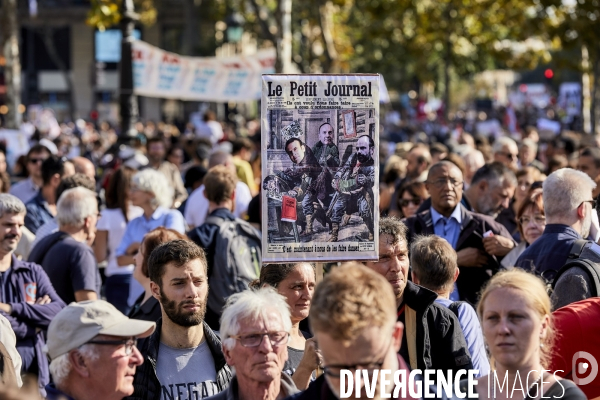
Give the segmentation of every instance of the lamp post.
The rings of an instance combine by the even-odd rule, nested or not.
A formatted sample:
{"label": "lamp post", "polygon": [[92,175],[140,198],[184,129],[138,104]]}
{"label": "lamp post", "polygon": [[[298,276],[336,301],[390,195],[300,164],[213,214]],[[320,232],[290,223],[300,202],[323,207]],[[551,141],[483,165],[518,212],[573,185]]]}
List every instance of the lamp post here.
{"label": "lamp post", "polygon": [[124,140],[130,139],[138,135],[134,125],[138,122],[139,117],[138,100],[134,92],[132,50],[133,33],[135,25],[135,21],[139,20],[139,15],[135,13],[133,0],[123,0],[121,7],[121,31],[122,35],[120,69],[120,81],[119,100],[120,106],[121,128],[120,138]]}

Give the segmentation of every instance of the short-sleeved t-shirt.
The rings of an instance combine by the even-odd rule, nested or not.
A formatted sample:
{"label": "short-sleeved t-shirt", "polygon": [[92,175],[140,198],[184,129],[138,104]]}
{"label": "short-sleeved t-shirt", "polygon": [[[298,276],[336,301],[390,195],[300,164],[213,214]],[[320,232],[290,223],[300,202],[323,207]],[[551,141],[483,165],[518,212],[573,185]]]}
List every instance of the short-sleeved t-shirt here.
{"label": "short-sleeved t-shirt", "polygon": [[[47,274],[51,282],[57,293],[66,304],[76,301],[75,296],[75,291],[86,290],[95,291],[99,296],[101,285],[101,280],[94,253],[91,247],[84,243],[76,241],[72,237],[67,235],[64,239],[57,242],[51,247],[41,259],[40,263]],[[56,232],[43,239],[30,254],[30,259],[41,257],[35,253],[47,247],[45,242],[55,241],[57,235],[64,235],[64,232]]]}
{"label": "short-sleeved t-shirt", "polygon": [[[117,250],[122,240],[127,226],[127,222],[121,209],[105,209],[97,223],[97,231],[107,231],[108,235],[107,250],[108,248],[107,266],[105,270],[105,275],[110,276],[118,274],[132,274],[135,265],[131,265],[119,267],[117,261]],[[142,215],[143,211],[140,207],[130,206],[128,216],[130,221]]]}
{"label": "short-sleeved t-shirt", "polygon": [[197,348],[175,349],[160,342],[156,368],[156,373],[161,386],[161,400],[171,399],[175,400],[194,399],[203,399],[219,393],[217,382],[217,374],[213,357],[207,344],[204,340]]}

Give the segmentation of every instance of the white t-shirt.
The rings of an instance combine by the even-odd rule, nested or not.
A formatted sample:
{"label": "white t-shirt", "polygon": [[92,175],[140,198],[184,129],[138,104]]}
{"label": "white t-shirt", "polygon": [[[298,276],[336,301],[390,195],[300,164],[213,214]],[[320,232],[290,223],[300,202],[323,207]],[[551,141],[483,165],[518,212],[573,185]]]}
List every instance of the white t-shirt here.
{"label": "white t-shirt", "polygon": [[179,400],[190,399],[202,399],[218,394],[217,375],[214,359],[205,340],[197,348],[174,349],[160,342],[156,368],[156,374],[161,386],[160,400],[175,399]]}
{"label": "white t-shirt", "polygon": [[[204,185],[200,185],[188,198],[185,209],[185,220],[189,226],[197,227],[203,224],[208,215],[209,205],[209,201],[204,195]],[[235,209],[233,213],[236,217],[240,218],[247,210],[252,197],[251,193],[248,187],[245,183],[238,181],[236,185],[235,196]]]}
{"label": "white t-shirt", "polygon": [[197,137],[204,138],[208,138],[214,146],[218,141],[222,139],[224,135],[221,124],[217,121],[213,121],[203,122],[196,125],[196,133]]}
{"label": "white t-shirt", "polygon": [[[108,231],[108,253],[107,266],[105,270],[106,277],[117,274],[133,274],[134,264],[126,266],[118,267],[117,260],[116,251],[124,235],[127,224],[121,209],[104,209],[101,213],[101,217],[98,221],[97,226],[98,231]],[[138,207],[130,205],[128,215],[129,221],[142,215],[144,210]]]}

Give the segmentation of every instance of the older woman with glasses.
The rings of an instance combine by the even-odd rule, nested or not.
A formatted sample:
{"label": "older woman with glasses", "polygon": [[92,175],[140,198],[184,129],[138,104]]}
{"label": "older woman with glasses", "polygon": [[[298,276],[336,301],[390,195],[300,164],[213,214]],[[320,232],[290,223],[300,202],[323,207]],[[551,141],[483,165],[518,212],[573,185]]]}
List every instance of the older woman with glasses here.
{"label": "older woman with glasses", "polygon": [[[127,266],[135,264],[134,256],[138,252],[140,244],[147,233],[158,227],[173,229],[181,233],[185,233],[185,222],[183,216],[179,211],[171,209],[173,188],[170,187],[166,177],[160,172],[149,168],[136,173],[133,177],[130,189],[130,198],[132,205],[140,207],[143,211],[142,215],[128,222],[122,241],[116,251],[118,266]],[[136,280],[132,279],[128,299],[128,304],[130,307],[145,290]]]}
{"label": "older woman with glasses", "polygon": [[529,246],[543,234],[546,224],[543,200],[542,189],[534,189],[523,201],[517,213],[518,229],[522,239],[521,243],[510,251],[502,260],[501,265],[507,268],[514,266],[518,258],[525,250]]}

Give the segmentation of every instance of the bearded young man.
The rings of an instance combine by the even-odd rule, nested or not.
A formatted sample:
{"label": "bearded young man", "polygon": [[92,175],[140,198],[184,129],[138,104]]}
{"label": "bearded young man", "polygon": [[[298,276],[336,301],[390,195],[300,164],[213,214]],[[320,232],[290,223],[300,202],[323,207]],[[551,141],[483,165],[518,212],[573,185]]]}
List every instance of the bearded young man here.
{"label": "bearded young man", "polygon": [[232,376],[223,354],[220,340],[204,321],[208,294],[207,261],[203,250],[192,242],[184,240],[175,240],[161,245],[152,252],[148,261],[148,269],[153,296],[160,302],[162,316],[153,335],[139,345],[139,349],[144,358],[144,364],[137,370],[134,380],[135,391],[130,399],[160,399],[179,398],[202,399],[218,393],[226,388]]}

